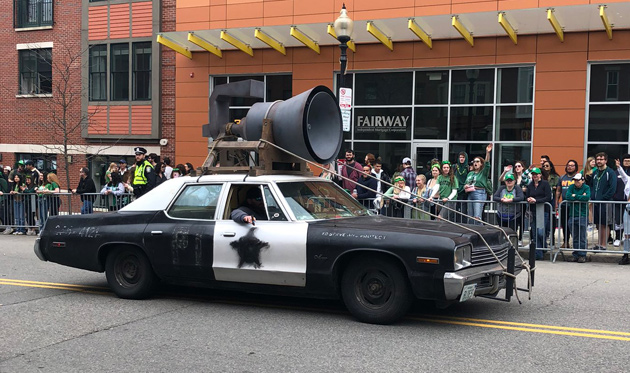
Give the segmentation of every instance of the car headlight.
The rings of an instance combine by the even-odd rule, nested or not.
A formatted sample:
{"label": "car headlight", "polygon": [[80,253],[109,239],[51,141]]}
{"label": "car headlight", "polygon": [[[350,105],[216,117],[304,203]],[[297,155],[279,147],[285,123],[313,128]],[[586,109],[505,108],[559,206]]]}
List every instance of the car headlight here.
{"label": "car headlight", "polygon": [[455,270],[458,270],[467,267],[471,265],[471,259],[472,245],[465,245],[456,248],[454,252],[454,266]]}

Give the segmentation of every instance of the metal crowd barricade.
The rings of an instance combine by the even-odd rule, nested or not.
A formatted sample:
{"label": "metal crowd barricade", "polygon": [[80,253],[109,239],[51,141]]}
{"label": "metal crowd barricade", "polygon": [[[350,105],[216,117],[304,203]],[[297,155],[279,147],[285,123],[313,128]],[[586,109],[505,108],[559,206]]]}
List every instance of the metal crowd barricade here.
{"label": "metal crowd barricade", "polygon": [[[433,201],[419,202],[416,206],[420,211],[399,203],[392,199],[385,199],[384,207],[378,213],[391,217],[435,220],[436,218],[423,212],[429,212],[440,217],[457,223],[470,224],[483,224],[461,213],[462,210],[471,213],[476,205],[482,205],[480,219],[486,223],[512,229],[518,234],[519,249],[529,249],[531,241],[534,241],[534,249],[551,252],[550,258],[553,257],[554,239],[552,228],[552,224],[555,214],[551,204],[547,203],[531,204],[524,201],[516,203],[505,203],[488,200],[484,201],[454,200],[448,201],[445,205],[459,212],[442,210],[443,202],[439,201]],[[405,202],[409,204],[413,204],[410,200]],[[532,220],[536,215],[536,221]],[[532,239],[538,237],[538,240],[532,240]],[[532,229],[535,225],[536,230]]]}
{"label": "metal crowd barricade", "polygon": [[[562,201],[558,208],[559,214],[559,236],[556,242],[556,252],[553,258],[554,263],[558,254],[565,256],[565,252],[603,253],[624,254],[630,254],[630,236],[627,240],[623,234],[630,235],[630,231],[624,231],[624,225],[630,228],[630,214],[627,210],[629,203],[625,201],[591,201],[586,202],[572,201]],[[576,215],[586,208],[587,216],[583,219],[576,219]]]}
{"label": "metal crowd barricade", "polygon": [[[84,205],[80,195],[69,193],[55,193],[51,194],[37,193],[27,193],[9,194],[5,193],[0,198],[0,226],[5,232],[30,234],[43,226],[48,217],[58,215],[80,214]],[[92,201],[92,207],[88,213],[95,213],[119,210],[133,200],[133,194],[124,194],[120,196],[108,195],[102,195],[98,193],[83,194],[83,199]]]}

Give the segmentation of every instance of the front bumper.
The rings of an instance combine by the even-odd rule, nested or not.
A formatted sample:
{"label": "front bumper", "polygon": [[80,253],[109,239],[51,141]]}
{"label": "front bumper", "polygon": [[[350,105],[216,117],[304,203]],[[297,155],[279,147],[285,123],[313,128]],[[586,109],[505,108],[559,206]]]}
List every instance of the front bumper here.
{"label": "front bumper", "polygon": [[[475,296],[495,293],[505,287],[505,277],[503,274],[503,268],[498,263],[469,268],[454,272],[446,272],[443,276],[445,297],[446,300],[456,300],[461,296],[464,286],[471,284],[477,284],[475,292]],[[521,272],[521,262],[517,256],[515,259],[515,275]],[[507,267],[507,260],[503,260],[503,265]]]}
{"label": "front bumper", "polygon": [[41,249],[40,244],[40,238],[37,238],[34,244],[34,251],[38,258],[43,261],[47,261],[47,260]]}

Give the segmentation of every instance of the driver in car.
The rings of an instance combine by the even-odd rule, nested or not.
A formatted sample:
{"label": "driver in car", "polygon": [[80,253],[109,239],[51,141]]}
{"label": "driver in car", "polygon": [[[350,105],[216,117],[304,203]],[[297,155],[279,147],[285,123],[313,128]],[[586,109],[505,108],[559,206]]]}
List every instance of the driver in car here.
{"label": "driver in car", "polygon": [[243,223],[255,225],[255,220],[267,220],[267,217],[261,191],[259,188],[252,188],[247,191],[246,198],[246,203],[238,208],[233,210],[230,215],[231,219],[238,223]]}

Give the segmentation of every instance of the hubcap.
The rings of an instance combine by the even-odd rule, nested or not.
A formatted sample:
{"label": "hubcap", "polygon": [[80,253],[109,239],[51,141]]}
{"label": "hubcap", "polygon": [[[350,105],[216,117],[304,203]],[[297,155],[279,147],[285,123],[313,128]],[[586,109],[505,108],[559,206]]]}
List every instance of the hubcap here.
{"label": "hubcap", "polygon": [[390,300],[394,291],[394,286],[388,274],[376,269],[365,270],[362,276],[358,277],[355,286],[356,293],[358,300],[366,306],[372,308],[379,308],[387,304]]}
{"label": "hubcap", "polygon": [[133,286],[139,282],[141,276],[141,272],[140,265],[138,258],[134,255],[129,254],[123,257],[119,258],[116,264],[116,279],[121,285],[125,287],[129,287]]}

